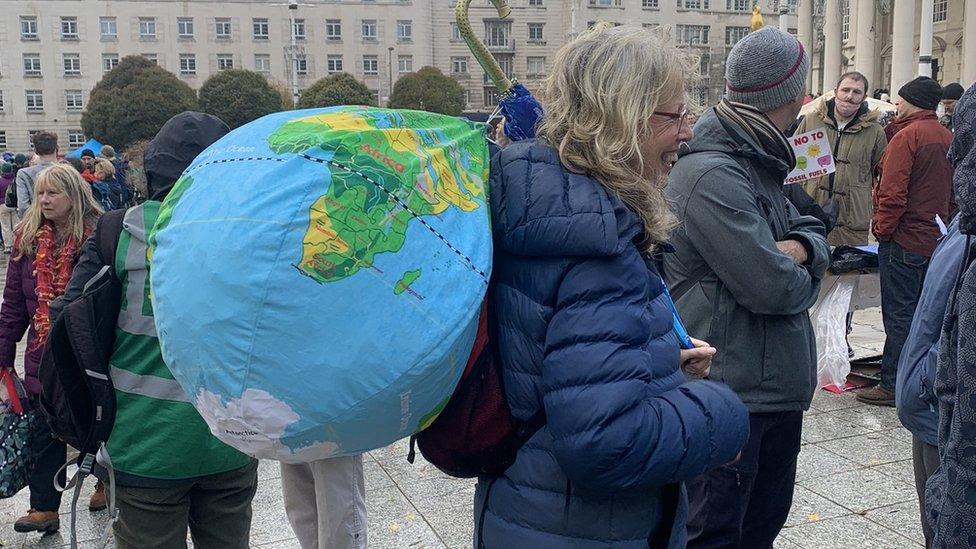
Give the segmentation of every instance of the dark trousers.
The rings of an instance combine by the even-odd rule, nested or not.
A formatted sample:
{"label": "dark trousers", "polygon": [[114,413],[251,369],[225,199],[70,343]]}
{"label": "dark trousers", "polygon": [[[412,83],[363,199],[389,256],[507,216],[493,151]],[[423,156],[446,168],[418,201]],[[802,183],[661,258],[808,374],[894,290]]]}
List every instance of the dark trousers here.
{"label": "dark trousers", "polygon": [[195,547],[203,549],[248,549],[252,513],[251,503],[257,488],[257,461],[240,469],[189,481],[185,484],[169,487],[142,487],[116,486],[116,494],[119,520],[114,526],[116,547],[120,549],[140,549],[150,547],[158,549],[185,549],[187,545],[187,531],[188,527]]}
{"label": "dark trousers", "polygon": [[940,462],[939,449],[924,442],[913,435],[912,440],[912,454],[915,485],[919,500],[920,516],[926,547],[931,547],[934,536],[932,529],[925,516],[925,493],[927,480],[936,470],[939,466]]}
{"label": "dark trousers", "polygon": [[750,414],[750,436],[737,463],[717,468],[689,482],[687,486],[689,499],[688,549],[769,549],[785,523],[792,503],[803,416],[801,411]]}
{"label": "dark trousers", "polygon": [[[32,509],[40,511],[50,511],[57,512],[60,507],[62,493],[56,490],[54,486],[55,475],[66,462],[66,445],[54,437],[44,417],[37,417],[30,438],[30,444],[34,457],[34,463],[29,480],[30,500],[30,505]],[[59,476],[58,481],[59,485],[63,486],[66,480],[63,471]]]}
{"label": "dark trousers", "polygon": [[911,323],[920,295],[929,262],[929,258],[906,251],[895,242],[879,242],[879,269],[881,290],[882,318],[886,336],[883,352],[881,371],[881,387],[894,392],[896,384],[897,368],[901,353],[909,332]]}

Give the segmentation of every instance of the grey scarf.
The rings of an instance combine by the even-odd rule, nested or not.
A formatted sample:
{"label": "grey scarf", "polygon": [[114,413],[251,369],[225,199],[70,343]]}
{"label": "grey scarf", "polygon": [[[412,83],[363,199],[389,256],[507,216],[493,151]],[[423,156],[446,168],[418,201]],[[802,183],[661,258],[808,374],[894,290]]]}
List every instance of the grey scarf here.
{"label": "grey scarf", "polygon": [[751,106],[723,99],[715,108],[717,115],[727,121],[741,128],[758,143],[765,153],[780,159],[787,164],[790,170],[794,169],[796,162],[795,153],[783,133],[774,125],[764,113]]}

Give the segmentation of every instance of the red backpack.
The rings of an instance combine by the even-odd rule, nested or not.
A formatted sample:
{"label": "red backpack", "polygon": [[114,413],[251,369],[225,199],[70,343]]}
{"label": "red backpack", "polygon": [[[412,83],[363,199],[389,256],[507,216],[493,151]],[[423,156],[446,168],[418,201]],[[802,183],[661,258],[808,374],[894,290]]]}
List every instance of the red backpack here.
{"label": "red backpack", "polygon": [[545,423],[545,412],[541,410],[524,422],[513,418],[504,391],[500,356],[492,328],[495,324],[486,299],[482,307],[475,343],[458,386],[444,409],[429,427],[411,437],[408,461],[414,463],[416,445],[425,459],[450,476],[463,478],[500,475],[514,463],[518,449],[530,439]]}

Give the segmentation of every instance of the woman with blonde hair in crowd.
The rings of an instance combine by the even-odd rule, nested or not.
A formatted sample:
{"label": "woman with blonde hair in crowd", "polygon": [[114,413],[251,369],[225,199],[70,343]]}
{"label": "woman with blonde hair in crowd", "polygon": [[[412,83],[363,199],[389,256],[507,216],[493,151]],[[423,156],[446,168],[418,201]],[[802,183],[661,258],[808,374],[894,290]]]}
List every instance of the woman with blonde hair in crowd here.
{"label": "woman with blonde hair in crowd", "polygon": [[[63,294],[83,244],[93,231],[101,209],[92,196],[90,187],[73,168],[65,164],[55,164],[41,171],[36,179],[32,204],[15,230],[14,250],[8,265],[0,315],[0,368],[14,368],[17,344],[27,331],[27,343],[24,361],[24,385],[32,402],[36,402],[41,389],[38,377],[38,365],[50,329],[49,306],[53,300]],[[30,511],[14,523],[16,532],[53,532],[59,529],[59,512],[61,493],[54,488],[55,475],[66,459],[66,448],[64,443],[54,438],[46,422],[41,418],[35,425],[29,440],[35,462],[29,481],[30,497]],[[62,486],[65,481],[63,471],[58,481]]]}
{"label": "woman with blonde hair in crowd", "polygon": [[681,482],[734,459],[747,438],[748,420],[744,405],[726,386],[707,381],[686,381],[685,376],[706,377],[714,349],[698,339],[682,344],[673,325],[672,308],[657,263],[675,221],[661,191],[681,143],[692,137],[686,98],[686,75],[694,74],[694,61],[657,32],[628,26],[610,28],[602,24],[562,48],[555,57],[544,91],[545,118],[537,132],[539,140],[514,143],[492,158],[490,193],[495,252],[492,301],[506,397],[514,416],[524,421],[544,415],[542,426],[518,451],[515,463],[499,477],[479,477],[474,507],[475,547],[684,548],[687,503]]}

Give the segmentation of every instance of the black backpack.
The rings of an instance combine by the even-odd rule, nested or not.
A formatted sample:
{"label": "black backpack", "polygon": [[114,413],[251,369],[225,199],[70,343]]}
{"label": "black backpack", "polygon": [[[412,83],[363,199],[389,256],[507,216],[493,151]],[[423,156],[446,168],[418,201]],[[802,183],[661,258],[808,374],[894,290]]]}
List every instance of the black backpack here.
{"label": "black backpack", "polygon": [[4,204],[8,207],[12,208],[16,208],[18,200],[17,191],[17,185],[15,179],[8,187],[4,197]]}
{"label": "black backpack", "polygon": [[107,441],[114,423],[116,407],[114,388],[111,381],[109,361],[113,348],[122,292],[121,284],[114,271],[113,265],[125,210],[116,210],[101,216],[95,231],[98,253],[104,267],[87,282],[81,296],[67,305],[52,325],[39,368],[39,377],[41,385],[40,407],[55,436],[79,451],[78,464],[80,473],[91,474],[100,445]]}

